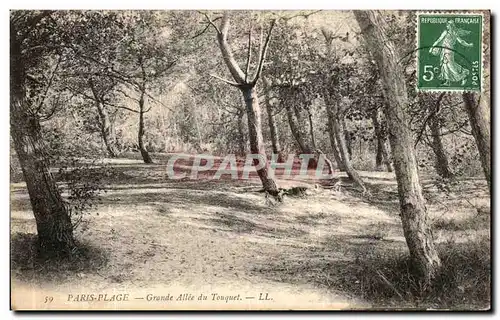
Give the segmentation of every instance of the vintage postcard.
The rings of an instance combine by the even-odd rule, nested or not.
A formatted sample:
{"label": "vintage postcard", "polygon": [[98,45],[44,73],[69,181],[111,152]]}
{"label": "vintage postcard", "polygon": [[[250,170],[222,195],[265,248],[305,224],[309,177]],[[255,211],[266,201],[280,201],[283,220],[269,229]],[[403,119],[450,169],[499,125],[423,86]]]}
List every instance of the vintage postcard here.
{"label": "vintage postcard", "polygon": [[417,21],[418,38],[417,42],[418,64],[418,88],[422,90],[436,90],[481,91],[483,62],[483,13],[475,13],[439,12],[435,13],[419,13]]}
{"label": "vintage postcard", "polygon": [[301,10],[260,11],[208,10],[10,10],[10,286],[12,310],[416,310],[491,310],[491,229],[490,10],[453,11]]}

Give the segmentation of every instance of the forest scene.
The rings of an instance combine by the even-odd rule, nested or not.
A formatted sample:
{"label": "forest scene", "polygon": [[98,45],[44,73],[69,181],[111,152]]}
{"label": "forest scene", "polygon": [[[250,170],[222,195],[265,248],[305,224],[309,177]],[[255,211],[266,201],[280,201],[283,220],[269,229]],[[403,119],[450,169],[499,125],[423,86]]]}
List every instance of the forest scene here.
{"label": "forest scene", "polygon": [[[10,249],[11,309],[216,309],[249,310],[271,309],[372,310],[414,309],[489,310],[491,302],[491,204],[490,38],[490,12],[483,10],[483,91],[417,91],[416,11],[310,10],[296,11],[80,10],[10,10]],[[77,295],[131,293],[130,301],[116,304]],[[190,293],[209,296],[206,302],[165,302],[167,295]]]}

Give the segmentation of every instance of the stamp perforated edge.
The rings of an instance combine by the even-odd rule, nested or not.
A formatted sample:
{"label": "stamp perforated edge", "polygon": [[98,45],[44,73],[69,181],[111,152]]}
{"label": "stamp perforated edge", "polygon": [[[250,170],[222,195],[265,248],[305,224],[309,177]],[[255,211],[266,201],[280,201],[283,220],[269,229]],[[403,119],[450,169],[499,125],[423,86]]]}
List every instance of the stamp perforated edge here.
{"label": "stamp perforated edge", "polygon": [[481,22],[481,58],[480,56],[481,64],[481,86],[479,92],[481,94],[485,92],[485,86],[484,88],[485,80],[484,72],[485,60],[485,51],[484,53],[485,48],[484,44],[485,38],[485,26],[484,11],[473,11],[469,10],[467,11],[453,10],[447,11],[431,10],[426,11],[417,11],[415,15],[416,19],[415,29],[415,47],[416,55],[415,64],[416,76],[415,89],[417,93],[434,92],[458,93],[467,92],[478,92],[478,90],[469,90],[461,88],[439,89],[431,89],[433,88],[423,89],[418,87],[419,71],[419,57],[420,53],[419,46],[420,35],[419,30],[419,17],[422,15],[476,15],[476,16],[480,15],[482,19]]}

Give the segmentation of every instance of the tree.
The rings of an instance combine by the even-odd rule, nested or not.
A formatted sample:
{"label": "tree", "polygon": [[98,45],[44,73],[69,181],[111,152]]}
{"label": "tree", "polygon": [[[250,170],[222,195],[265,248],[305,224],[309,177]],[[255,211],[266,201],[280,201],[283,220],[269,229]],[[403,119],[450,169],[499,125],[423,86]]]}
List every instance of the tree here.
{"label": "tree", "polygon": [[478,97],[473,93],[464,91],[463,96],[464,105],[467,112],[472,130],[480,156],[482,166],[487,183],[491,194],[491,147],[490,124],[490,107],[489,98],[486,94],[482,94]]}
{"label": "tree", "polygon": [[270,135],[272,146],[272,152],[278,156],[278,162],[282,162],[284,159],[279,140],[278,128],[276,124],[275,116],[272,103],[271,102],[272,99],[270,91],[270,85],[268,79],[264,78],[263,80],[266,110],[267,114],[269,127],[270,131]]}
{"label": "tree", "polygon": [[[256,86],[260,78],[267,50],[275,20],[271,21],[271,26],[264,42],[259,51],[259,56],[256,70],[253,78],[250,78],[250,66],[252,47],[251,49],[252,32],[249,30],[246,67],[245,72],[242,71],[235,59],[231,48],[227,40],[230,23],[230,19],[227,12],[222,15],[220,28],[205,14],[206,19],[216,32],[218,44],[224,61],[235,82],[216,77],[221,80],[239,89],[243,96],[246,106],[251,154],[259,155],[260,160],[256,158],[252,161],[257,168],[257,173],[263,185],[264,190],[276,198],[281,199],[278,190],[275,180],[269,177],[267,167],[267,157],[263,141],[261,121],[261,114],[258,93]],[[258,161],[265,161],[264,165]]]}
{"label": "tree", "polygon": [[[99,86],[95,84],[95,83],[90,76],[88,81],[88,85],[91,89],[94,100],[94,102],[97,112],[98,126],[100,130],[101,136],[106,147],[108,152],[109,156],[113,158],[117,157],[119,153],[116,146],[116,135],[114,123],[114,117],[110,116],[110,113],[107,107],[107,96],[110,92],[109,87],[105,86]],[[104,87],[104,90],[101,89]]]}
{"label": "tree", "polygon": [[46,11],[38,12],[12,11],[10,17],[10,83],[11,133],[15,149],[23,172],[36,222],[40,249],[43,254],[54,253],[68,254],[74,249],[73,226],[66,207],[48,166],[46,147],[41,132],[40,119],[35,107],[28,97],[28,91],[40,92],[36,89],[39,84],[31,73],[43,70],[44,57],[49,53],[47,43],[57,43],[57,37],[54,33],[55,29],[49,17],[54,12]]}
{"label": "tree", "polygon": [[406,125],[406,117],[404,110],[408,104],[408,95],[403,71],[399,63],[398,54],[392,41],[387,37],[386,22],[381,12],[371,11],[353,11],[368,47],[377,64],[387,102],[385,106],[392,152],[394,160],[394,167],[397,181],[402,222],[404,233],[411,257],[415,264],[420,279],[425,283],[430,282],[436,275],[441,265],[441,261],[435,248],[427,210],[420,183],[411,135]]}
{"label": "tree", "polygon": [[355,90],[364,93],[356,95],[354,103],[363,107],[355,111],[358,111],[359,116],[364,116],[369,119],[370,119],[373,126],[374,139],[376,140],[376,164],[375,169],[378,171],[383,171],[383,165],[385,165],[387,171],[392,172],[393,170],[390,151],[387,145],[387,127],[385,117],[383,111],[383,104],[386,102],[384,96],[380,94],[382,87],[380,81],[380,76],[375,63],[364,46],[360,46],[363,51],[363,55],[367,55],[369,58],[364,65],[364,69],[367,71],[360,84]]}
{"label": "tree", "polygon": [[[349,77],[351,67],[341,63],[338,56],[333,52],[332,43],[334,37],[331,32],[323,28],[322,33],[325,39],[327,49],[322,77],[323,95],[327,111],[329,128],[331,139],[335,140],[341,159],[344,168],[349,178],[366,193],[366,188],[361,177],[352,164],[348,145],[345,138],[344,129],[342,126],[343,118],[339,105],[341,101],[345,91],[349,91],[349,84],[344,83]],[[335,147],[333,141],[331,147]]]}
{"label": "tree", "polygon": [[290,129],[293,137],[295,138],[296,142],[299,147],[301,152],[305,154],[314,154],[314,147],[312,129],[312,122],[309,122],[309,139],[304,129],[306,125],[302,109],[308,109],[311,105],[305,106],[300,104],[306,104],[305,93],[306,89],[304,84],[295,84],[293,78],[289,85],[280,84],[280,91],[281,103],[284,104]]}
{"label": "tree", "polygon": [[126,15],[125,21],[129,31],[122,42],[120,59],[121,65],[118,70],[112,70],[112,76],[119,78],[125,84],[135,92],[137,96],[135,97],[122,91],[126,96],[136,102],[138,109],[132,110],[139,115],[137,139],[140,153],[145,163],[150,164],[153,162],[145,145],[144,138],[146,130],[145,125],[145,114],[151,110],[152,106],[146,107],[146,103],[156,101],[149,92],[163,85],[161,81],[171,74],[173,68],[176,64],[176,60],[173,45],[169,46],[168,39],[164,32],[167,26],[165,24],[165,16],[160,12],[148,11],[144,11],[133,14]]}
{"label": "tree", "polygon": [[376,164],[376,168],[378,171],[382,171],[382,164],[385,164],[387,172],[392,172],[393,170],[389,151],[386,144],[387,136],[387,130],[382,119],[382,111],[380,107],[376,107],[372,109],[372,121],[374,128],[375,137],[377,141]]}
{"label": "tree", "polygon": [[436,171],[441,177],[446,178],[451,178],[453,174],[450,169],[448,159],[441,138],[442,134],[441,129],[441,123],[438,110],[439,110],[445,93],[444,92],[440,94],[435,102],[435,106],[434,110],[430,113],[429,118],[428,124],[431,134],[432,138],[431,145],[433,151],[435,155],[435,165]]}
{"label": "tree", "polygon": [[88,106],[95,115],[94,122],[110,157],[114,158],[119,154],[116,135],[115,122],[118,109],[127,109],[118,103],[118,91],[121,81],[109,71],[119,63],[118,49],[125,36],[130,32],[124,25],[122,16],[117,12],[81,11],[83,12],[67,12],[65,19],[58,20],[58,29],[63,30],[74,30],[70,33],[62,33],[61,46],[64,50],[64,60],[61,67],[64,71],[60,75],[60,90],[67,90],[89,102]]}
{"label": "tree", "polygon": [[[286,20],[278,26],[275,39],[272,45],[274,49],[270,59],[270,66],[268,70],[271,85],[275,92],[279,108],[285,111],[290,132],[300,152],[304,154],[315,154],[316,144],[314,130],[314,125],[312,114],[313,103],[317,97],[317,89],[312,80],[308,75],[312,56],[309,51],[309,44],[306,33],[290,21]],[[317,163],[317,158],[312,158],[309,163],[310,167],[315,167]]]}

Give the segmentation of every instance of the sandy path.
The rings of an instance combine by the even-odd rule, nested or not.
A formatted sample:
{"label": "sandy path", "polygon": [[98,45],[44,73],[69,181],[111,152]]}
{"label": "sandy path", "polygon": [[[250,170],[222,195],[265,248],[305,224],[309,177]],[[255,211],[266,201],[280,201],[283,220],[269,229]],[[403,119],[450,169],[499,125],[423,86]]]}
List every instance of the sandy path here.
{"label": "sandy path", "polygon": [[[163,166],[141,168],[125,167],[125,174],[112,183],[98,208],[98,216],[93,214],[86,231],[77,233],[77,238],[104,252],[109,262],[95,271],[65,271],[45,277],[32,270],[14,270],[12,275],[13,303],[17,308],[26,307],[76,309],[271,309],[334,309],[367,308],[369,303],[344,291],[341,282],[350,281],[350,285],[362,285],[349,271],[361,259],[381,248],[393,252],[406,249],[400,223],[394,180],[379,173],[366,174],[365,179],[376,181],[386,196],[369,203],[346,193],[314,188],[307,198],[287,198],[284,204],[277,206],[267,204],[262,193],[256,192],[260,187],[258,179],[243,181],[165,181]],[[37,233],[25,186],[21,183],[11,185],[12,193],[11,230],[15,238],[16,233]],[[73,301],[82,297],[77,295],[129,294],[127,301]],[[466,218],[471,214],[465,209],[455,210],[454,216]],[[293,186],[305,181],[279,180],[279,185]],[[430,206],[432,216],[442,215],[440,207]],[[44,301],[46,297],[54,297],[49,305]],[[438,241],[445,241],[446,237],[438,235]],[[457,233],[460,239],[465,239],[466,235]]]}
{"label": "sandy path", "polygon": [[[302,209],[308,212],[321,210],[321,205],[312,206],[302,201],[291,199],[285,205],[278,207],[266,207],[263,195],[258,193],[193,190],[165,188],[135,189],[123,186],[107,192],[104,203],[99,207],[99,216],[94,216],[87,230],[81,238],[93,245],[104,249],[109,259],[107,266],[95,273],[80,273],[56,280],[36,279],[29,286],[14,279],[13,284],[16,294],[26,297],[25,292],[30,292],[31,299],[23,298],[18,302],[29,306],[42,304],[48,290],[56,298],[51,307],[72,308],[128,308],[243,308],[247,309],[278,308],[332,309],[361,307],[367,304],[339,292],[335,292],[306,283],[298,279],[296,283],[281,282],[263,275],[259,270],[273,264],[279,264],[282,255],[299,256],[310,247],[319,244],[331,228],[321,224],[314,227],[301,226],[296,219]],[[135,299],[129,302],[108,302],[67,302],[68,294],[103,292],[128,292],[137,297],[145,296],[145,300]],[[12,230],[34,232],[36,228],[27,204],[12,212]],[[145,301],[148,293],[157,296],[174,295],[177,299],[180,293],[190,293],[198,297],[202,293],[208,297],[208,301],[175,301],[168,304],[163,301]],[[238,296],[242,299],[230,302],[219,301],[220,296]],[[28,202],[26,194],[17,191],[13,198]],[[38,293],[34,295],[34,287]]]}

